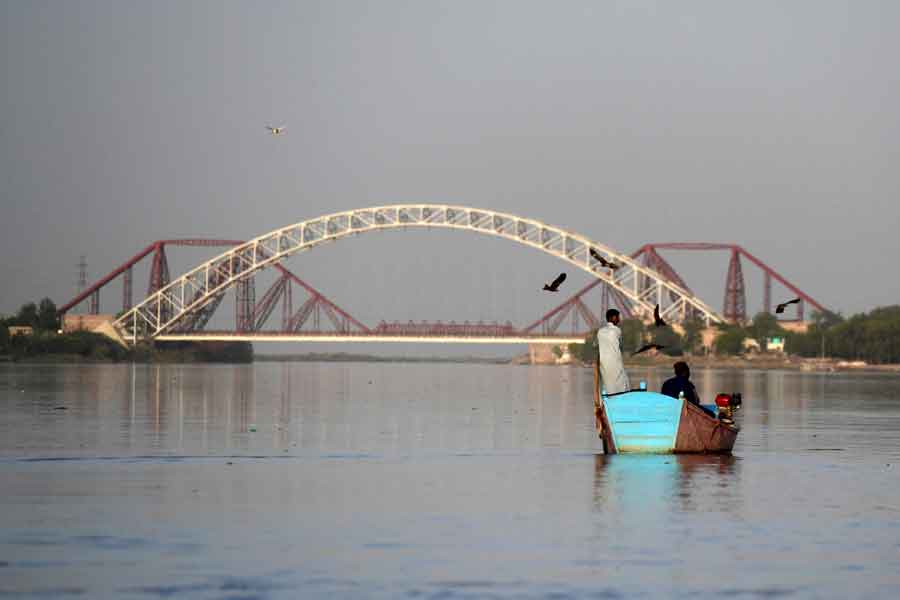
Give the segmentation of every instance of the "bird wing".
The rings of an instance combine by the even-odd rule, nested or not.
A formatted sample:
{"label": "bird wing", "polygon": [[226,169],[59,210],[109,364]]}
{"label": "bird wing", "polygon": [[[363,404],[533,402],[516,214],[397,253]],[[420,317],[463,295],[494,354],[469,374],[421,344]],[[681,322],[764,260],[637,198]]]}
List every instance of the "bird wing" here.
{"label": "bird wing", "polygon": [[798,297],[787,301],[783,303],[778,304],[776,308],[776,314],[782,314],[788,305],[799,303],[802,299]]}
{"label": "bird wing", "polygon": [[651,349],[662,350],[665,346],[653,343],[651,343],[643,346],[631,355],[633,356],[639,354]]}
{"label": "bird wing", "polygon": [[566,273],[562,272],[551,284],[551,287],[555,288],[557,287],[564,282],[567,276]]}
{"label": "bird wing", "polygon": [[590,248],[589,251],[592,257],[598,261],[602,266],[607,267],[611,264],[601,255],[594,248]]}

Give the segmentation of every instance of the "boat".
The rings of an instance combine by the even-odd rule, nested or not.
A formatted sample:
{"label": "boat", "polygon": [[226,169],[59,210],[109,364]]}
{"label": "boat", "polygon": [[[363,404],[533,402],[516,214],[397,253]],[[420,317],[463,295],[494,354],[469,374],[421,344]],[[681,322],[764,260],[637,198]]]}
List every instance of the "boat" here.
{"label": "boat", "polygon": [[715,453],[726,454],[731,452],[740,429],[734,422],[733,414],[741,405],[741,394],[718,394],[715,404],[697,406],[683,399],[639,389],[615,394],[601,394],[602,402],[596,403],[597,427],[606,453]]}

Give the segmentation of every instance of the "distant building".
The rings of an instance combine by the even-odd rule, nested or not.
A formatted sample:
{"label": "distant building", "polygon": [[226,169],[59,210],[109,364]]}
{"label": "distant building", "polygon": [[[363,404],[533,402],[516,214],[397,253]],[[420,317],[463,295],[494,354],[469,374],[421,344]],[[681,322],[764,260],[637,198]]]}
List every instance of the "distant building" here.
{"label": "distant building", "polygon": [[29,336],[33,335],[33,328],[30,326],[9,326],[8,329],[9,336],[12,337],[18,335]]}
{"label": "distant building", "polygon": [[[549,365],[558,364],[563,354],[563,348],[552,344],[542,343],[529,343],[529,364],[544,364]],[[553,349],[557,349],[558,355]],[[567,348],[564,350],[567,352]]]}
{"label": "distant building", "polygon": [[806,333],[808,330],[810,325],[810,321],[798,320],[778,320],[777,323],[783,329],[790,332],[799,333]]}
{"label": "distant building", "polygon": [[785,338],[782,336],[775,336],[766,338],[766,351],[771,352],[775,352],[784,353],[785,343]]}
{"label": "distant building", "polygon": [[703,350],[706,354],[710,353],[714,347],[716,339],[723,333],[722,330],[715,327],[705,327],[701,332],[701,343]]}
{"label": "distant building", "polygon": [[115,320],[115,315],[111,314],[72,314],[66,313],[63,317],[62,328],[63,332],[68,333],[74,331],[93,331],[104,324],[109,323]]}

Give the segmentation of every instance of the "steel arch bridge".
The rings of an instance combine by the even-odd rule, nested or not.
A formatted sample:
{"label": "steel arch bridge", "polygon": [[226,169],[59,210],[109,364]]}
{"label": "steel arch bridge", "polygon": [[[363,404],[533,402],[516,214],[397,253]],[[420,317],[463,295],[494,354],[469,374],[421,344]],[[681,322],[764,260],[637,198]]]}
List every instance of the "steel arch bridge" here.
{"label": "steel arch bridge", "polygon": [[[234,247],[199,265],[152,293],[117,319],[113,324],[124,339],[133,343],[143,339],[169,338],[206,307],[217,304],[228,289],[245,281],[260,269],[276,266],[287,257],[344,237],[375,231],[412,228],[442,228],[462,230],[504,238],[538,249],[563,260],[601,280],[616,294],[628,302],[633,314],[647,317],[659,303],[663,317],[677,322],[691,316],[702,318],[708,324],[722,322],[723,318],[690,291],[627,255],[619,253],[584,236],[534,220],[492,210],[440,204],[403,204],[356,209],[322,216],[277,229]],[[617,269],[606,267],[590,255],[591,248]]]}

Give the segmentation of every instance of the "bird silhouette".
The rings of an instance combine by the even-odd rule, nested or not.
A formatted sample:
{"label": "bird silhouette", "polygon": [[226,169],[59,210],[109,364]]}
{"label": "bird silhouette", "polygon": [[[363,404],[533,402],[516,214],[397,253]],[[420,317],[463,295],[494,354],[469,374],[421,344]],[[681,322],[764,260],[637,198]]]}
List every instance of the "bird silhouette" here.
{"label": "bird silhouette", "polygon": [[654,319],[656,327],[664,327],[668,324],[661,318],[660,313],[660,304],[656,304],[654,311]]}
{"label": "bird silhouette", "polygon": [[613,270],[619,269],[621,265],[616,264],[611,262],[607,260],[601,255],[593,248],[589,248],[589,252],[591,256],[601,264],[601,266],[609,268]]}
{"label": "bird silhouette", "polygon": [[653,343],[651,343],[643,346],[636,351],[632,353],[632,357],[652,349],[660,350],[666,347],[665,346]]}
{"label": "bird silhouette", "polygon": [[545,284],[542,289],[546,291],[554,292],[558,292],[559,287],[565,280],[567,276],[565,272],[559,274],[559,276],[549,284]]}
{"label": "bird silhouette", "polygon": [[802,298],[796,298],[777,305],[776,310],[776,314],[782,314],[787,306],[791,304],[795,304],[800,302]]}
{"label": "bird silhouette", "polygon": [[266,129],[273,135],[277,135],[281,134],[285,132],[286,128],[282,126],[266,126]]}

